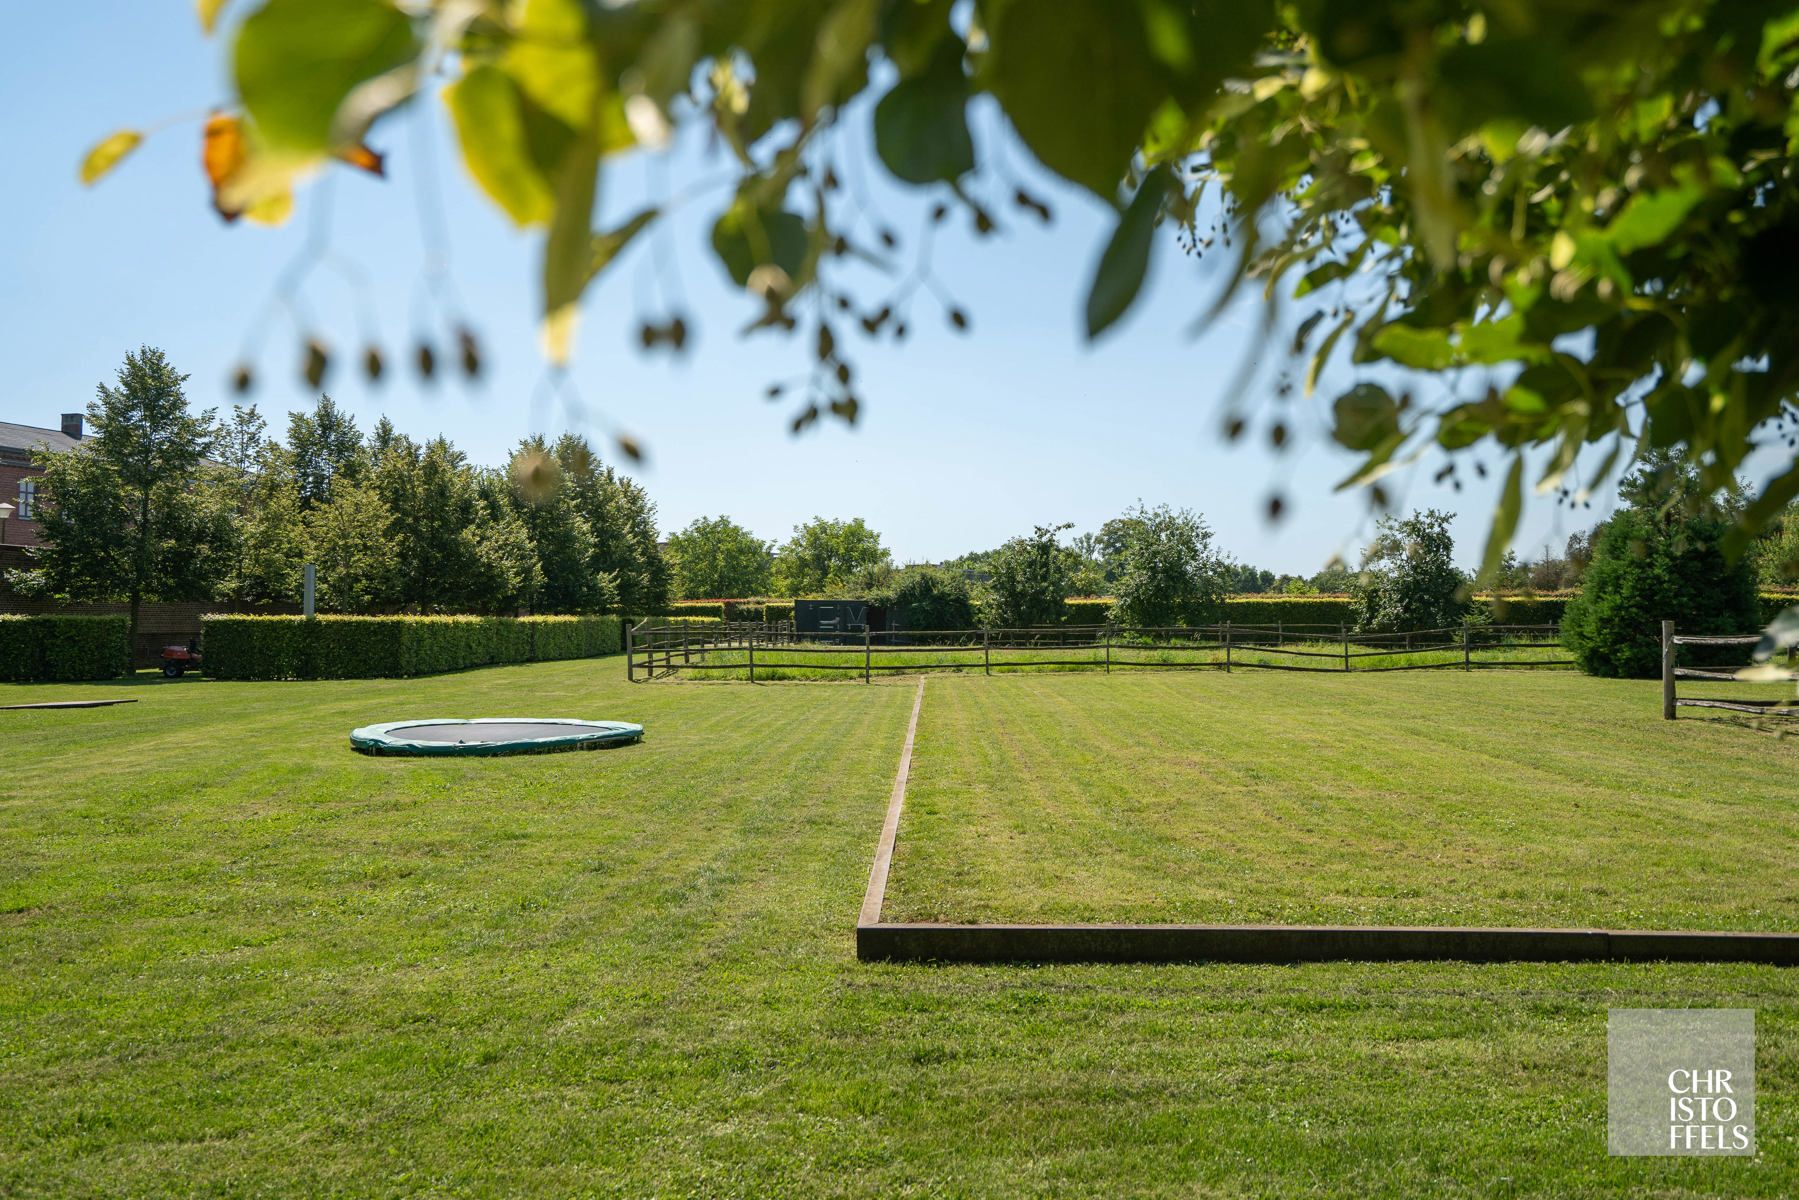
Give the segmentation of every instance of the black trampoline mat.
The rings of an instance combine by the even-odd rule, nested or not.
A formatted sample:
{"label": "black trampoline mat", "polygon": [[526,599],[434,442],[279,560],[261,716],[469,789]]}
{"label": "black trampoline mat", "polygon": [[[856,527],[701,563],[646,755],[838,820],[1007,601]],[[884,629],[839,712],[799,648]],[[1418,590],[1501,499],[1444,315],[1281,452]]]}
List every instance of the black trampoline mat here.
{"label": "black trampoline mat", "polygon": [[603,735],[616,732],[568,722],[539,721],[535,722],[484,722],[479,724],[456,722],[404,726],[390,731],[391,736],[399,740],[462,743],[509,742],[572,735]]}

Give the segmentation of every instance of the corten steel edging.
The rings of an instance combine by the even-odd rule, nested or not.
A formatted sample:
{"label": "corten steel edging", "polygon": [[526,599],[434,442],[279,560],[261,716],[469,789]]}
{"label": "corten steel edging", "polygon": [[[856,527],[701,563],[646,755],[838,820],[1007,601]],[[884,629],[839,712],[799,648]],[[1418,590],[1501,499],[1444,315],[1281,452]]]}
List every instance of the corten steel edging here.
{"label": "corten steel edging", "polygon": [[1799,966],[1799,934],[1722,931],[1625,931],[1570,929],[1256,925],[990,925],[863,923],[856,930],[857,958],[863,961],[969,963],[1128,963],[1220,962],[1273,964],[1332,961],[1578,962],[1621,961],[1749,962]]}

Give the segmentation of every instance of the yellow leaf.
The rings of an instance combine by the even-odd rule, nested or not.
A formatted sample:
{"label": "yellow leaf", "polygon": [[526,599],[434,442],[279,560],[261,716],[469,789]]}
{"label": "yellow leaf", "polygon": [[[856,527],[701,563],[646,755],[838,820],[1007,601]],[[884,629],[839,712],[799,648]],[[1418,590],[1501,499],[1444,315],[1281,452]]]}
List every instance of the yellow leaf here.
{"label": "yellow leaf", "polygon": [[242,210],[242,216],[255,223],[272,226],[283,224],[290,217],[294,207],[294,194],[291,188],[282,188],[259,197]]}
{"label": "yellow leaf", "polygon": [[142,142],[144,136],[136,130],[121,130],[110,135],[91,148],[81,164],[80,178],[83,185],[92,185],[110,171]]}
{"label": "yellow leaf", "polygon": [[196,8],[199,21],[204,33],[210,35],[214,32],[220,15],[228,0],[196,0]]}

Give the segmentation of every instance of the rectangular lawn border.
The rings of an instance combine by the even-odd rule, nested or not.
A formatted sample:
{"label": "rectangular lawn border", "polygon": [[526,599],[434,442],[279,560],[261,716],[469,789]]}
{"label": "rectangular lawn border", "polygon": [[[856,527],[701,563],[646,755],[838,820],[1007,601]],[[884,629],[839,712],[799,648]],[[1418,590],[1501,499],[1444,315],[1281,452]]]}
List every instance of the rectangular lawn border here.
{"label": "rectangular lawn border", "polygon": [[925,688],[920,679],[856,930],[856,954],[859,961],[987,963],[1132,963],[1223,962],[1264,964],[1330,961],[1390,961],[1545,962],[1622,961],[1746,962],[1799,966],[1799,933],[1736,931],[1673,931],[1558,928],[1289,925],[886,923],[880,918],[903,806]]}

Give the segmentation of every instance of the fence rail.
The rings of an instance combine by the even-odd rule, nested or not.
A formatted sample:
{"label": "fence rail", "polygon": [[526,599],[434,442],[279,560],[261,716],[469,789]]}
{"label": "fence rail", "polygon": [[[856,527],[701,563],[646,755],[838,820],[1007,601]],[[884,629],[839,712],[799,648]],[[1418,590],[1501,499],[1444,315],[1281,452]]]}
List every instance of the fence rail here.
{"label": "fence rail", "polygon": [[1343,625],[1203,626],[1138,627],[1107,625],[947,630],[867,630],[803,634],[789,623],[694,626],[654,625],[648,619],[627,632],[627,676],[632,682],[686,672],[742,672],[749,680],[812,670],[872,680],[873,674],[943,670],[994,672],[1036,668],[1102,670],[1121,668],[1354,672],[1459,668],[1463,670],[1570,666],[1573,660],[1547,653],[1560,650],[1556,625],[1477,625],[1384,633],[1355,633]]}
{"label": "fence rail", "polygon": [[[1687,707],[1740,712],[1766,716],[1799,717],[1799,704],[1791,699],[1688,697],[1678,695],[1677,682],[1681,679],[1699,679],[1732,683],[1745,682],[1739,672],[1755,664],[1734,666],[1681,667],[1678,663],[1679,647],[1686,646],[1718,648],[1756,645],[1763,635],[1682,635],[1677,633],[1675,621],[1663,621],[1661,625],[1662,667],[1662,714],[1665,720],[1676,720],[1678,708]],[[1771,675],[1758,675],[1757,682],[1799,682],[1799,670],[1793,669],[1794,654],[1788,653],[1788,671]]]}

